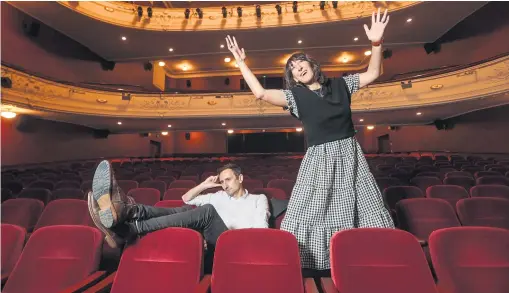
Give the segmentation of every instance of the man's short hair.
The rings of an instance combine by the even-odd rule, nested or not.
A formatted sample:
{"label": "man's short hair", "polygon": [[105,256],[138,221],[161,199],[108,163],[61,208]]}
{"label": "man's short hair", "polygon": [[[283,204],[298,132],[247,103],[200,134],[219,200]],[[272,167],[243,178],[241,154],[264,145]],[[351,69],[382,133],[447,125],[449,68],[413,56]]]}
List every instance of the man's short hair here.
{"label": "man's short hair", "polygon": [[223,166],[218,169],[217,170],[217,175],[218,175],[225,170],[229,169],[233,171],[236,177],[240,177],[239,176],[241,173],[241,169],[238,165],[230,163],[227,164]]}

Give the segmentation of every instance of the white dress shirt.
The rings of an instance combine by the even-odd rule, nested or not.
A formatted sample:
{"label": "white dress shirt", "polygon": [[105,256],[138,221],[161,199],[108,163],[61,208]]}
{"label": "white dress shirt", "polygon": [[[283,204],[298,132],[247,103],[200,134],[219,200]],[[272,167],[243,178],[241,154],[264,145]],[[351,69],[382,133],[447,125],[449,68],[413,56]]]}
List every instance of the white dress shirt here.
{"label": "white dress shirt", "polygon": [[245,189],[245,194],[239,198],[236,198],[229,195],[224,191],[200,195],[184,203],[191,205],[201,206],[207,204],[212,204],[228,229],[258,228],[268,228],[268,220],[270,215],[268,201],[265,195],[261,194],[251,194]]}

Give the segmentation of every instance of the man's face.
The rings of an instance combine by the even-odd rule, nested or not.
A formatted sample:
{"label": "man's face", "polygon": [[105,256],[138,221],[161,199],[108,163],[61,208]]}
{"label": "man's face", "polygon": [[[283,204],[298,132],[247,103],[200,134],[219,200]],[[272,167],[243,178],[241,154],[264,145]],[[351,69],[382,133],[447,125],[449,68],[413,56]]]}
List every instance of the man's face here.
{"label": "man's face", "polygon": [[237,177],[234,172],[230,169],[227,169],[222,171],[219,175],[219,182],[226,193],[231,196],[237,193],[238,191],[242,186],[242,180],[243,176],[241,174]]}

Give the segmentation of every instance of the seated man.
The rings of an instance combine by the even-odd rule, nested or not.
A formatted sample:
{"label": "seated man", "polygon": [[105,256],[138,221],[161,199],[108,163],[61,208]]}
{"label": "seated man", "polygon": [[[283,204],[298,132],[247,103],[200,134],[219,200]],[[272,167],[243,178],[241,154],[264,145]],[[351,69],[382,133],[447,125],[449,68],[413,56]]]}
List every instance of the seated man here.
{"label": "seated man", "polygon": [[[256,228],[268,228],[269,208],[267,198],[263,195],[250,194],[242,185],[243,176],[239,167],[233,164],[228,164],[218,170],[218,175],[209,177],[203,182],[190,190],[181,197],[186,204],[198,206],[194,210],[190,205],[178,208],[163,208],[136,204],[132,198],[126,196],[118,186],[114,177],[112,168],[108,161],[102,161],[97,168],[93,180],[92,191],[89,195],[88,203],[91,216],[95,224],[106,236],[107,243],[114,248],[122,245],[128,240],[134,236],[151,232],[169,227],[181,227],[194,229],[202,233],[208,247],[213,249],[217,240],[221,233],[229,229]],[[224,189],[218,192],[200,195],[204,190],[220,186]]]}

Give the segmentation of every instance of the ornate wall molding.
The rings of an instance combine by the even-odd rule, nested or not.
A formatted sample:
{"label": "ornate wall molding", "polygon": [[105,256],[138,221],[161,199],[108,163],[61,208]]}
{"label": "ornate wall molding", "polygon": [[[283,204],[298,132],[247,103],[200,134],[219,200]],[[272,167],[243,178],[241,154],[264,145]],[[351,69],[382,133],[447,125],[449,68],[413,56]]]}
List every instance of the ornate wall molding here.
{"label": "ornate wall molding", "polygon": [[143,7],[144,15],[139,21],[136,10],[138,6],[126,2],[90,1],[79,2],[73,1],[59,1],[58,3],[76,12],[97,20],[114,25],[131,28],[159,31],[209,30],[255,29],[260,28],[304,25],[336,21],[341,21],[367,17],[378,7],[386,8],[391,12],[407,8],[418,4],[423,1],[390,2],[386,1],[377,2],[373,1],[339,1],[337,9],[333,8],[330,0],[323,11],[319,9],[319,1],[305,2],[298,1],[298,14],[293,13],[292,2],[284,2],[280,4],[282,11],[281,16],[276,13],[275,4],[261,5],[262,17],[257,19],[255,5],[243,6],[242,18],[237,17],[237,5],[226,6],[228,18],[223,18],[221,7],[211,7],[203,8],[203,18],[199,19],[194,7],[191,11],[189,19],[185,19],[183,8],[153,8],[153,14],[152,18],[147,17],[146,7]]}
{"label": "ornate wall molding", "polygon": [[[122,92],[110,92],[87,89],[54,82],[26,74],[8,67],[2,66],[1,73],[12,80],[12,88],[2,88],[2,103],[24,108],[88,115],[141,118],[159,118],[210,117],[215,116],[220,117],[274,115],[288,115],[280,108],[255,99],[251,93],[209,94],[131,94],[130,100],[122,100]],[[379,84],[363,88],[352,96],[352,111],[357,112],[410,108],[457,102],[480,98],[487,98],[501,94],[509,94],[509,55],[489,62],[453,72],[411,81],[412,87],[404,89],[399,82]]]}

